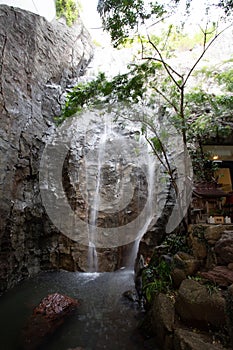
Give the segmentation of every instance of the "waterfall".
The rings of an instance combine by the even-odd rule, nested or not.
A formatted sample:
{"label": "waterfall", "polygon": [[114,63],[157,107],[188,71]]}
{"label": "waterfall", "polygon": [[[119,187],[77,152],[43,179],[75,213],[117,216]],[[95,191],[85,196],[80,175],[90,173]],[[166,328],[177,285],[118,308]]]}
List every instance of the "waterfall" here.
{"label": "waterfall", "polygon": [[101,175],[102,167],[105,162],[106,141],[110,134],[109,130],[110,130],[108,123],[105,120],[104,127],[104,131],[99,140],[98,144],[96,157],[97,161],[97,173],[95,174],[96,178],[94,191],[93,200],[89,199],[91,204],[90,208],[89,217],[89,227],[88,238],[89,242],[88,251],[88,266],[90,272],[98,272],[98,257],[95,243],[95,239],[97,234],[97,227],[98,213],[100,208],[100,204],[101,198],[100,199],[101,184],[101,180],[102,176]]}
{"label": "waterfall", "polygon": [[[87,127],[82,138],[82,154],[79,165],[79,197],[84,197],[86,213],[84,220],[86,224],[88,255],[87,259],[89,272],[103,271],[103,264],[107,264],[109,255],[113,254],[109,261],[114,261],[115,267],[123,266],[132,269],[137,253],[140,240],[147,230],[155,214],[159,214],[159,208],[157,199],[159,176],[157,162],[148,143],[142,134],[140,137],[139,126],[119,118],[116,122],[110,114],[98,114],[99,120],[95,120],[97,114],[89,115],[89,120],[85,119]],[[115,261],[114,253],[119,261]]]}
{"label": "waterfall", "polygon": [[156,187],[155,181],[156,171],[156,160],[154,154],[152,154],[152,150],[149,144],[141,133],[139,140],[139,144],[144,147],[147,151],[145,154],[146,163],[146,167],[145,171],[147,176],[148,187],[147,210],[146,215],[146,219],[144,225],[137,234],[137,238],[134,242],[130,253],[125,264],[127,269],[133,270],[139,247],[140,241],[146,232],[155,215],[154,211],[156,207],[155,199]]}
{"label": "waterfall", "polygon": [[[77,256],[77,265],[84,271],[88,271],[87,260],[89,264],[89,271],[112,271],[122,266],[132,267],[137,253],[139,242],[144,234],[154,225],[163,211],[167,198],[167,186],[169,179],[165,167],[156,158],[144,137],[140,136],[141,124],[128,120],[138,111],[118,109],[120,116],[109,108],[105,110],[84,111],[72,119],[68,118],[57,132],[52,136],[43,153],[40,169],[40,189],[42,198],[46,211],[54,225],[65,235],[78,244],[72,253],[75,260]],[[181,169],[184,164],[182,154],[187,155],[182,150],[182,145],[174,131],[167,128],[167,132],[164,136],[166,142],[174,152],[170,152],[174,164]],[[128,254],[128,262],[123,261]],[[84,256],[76,254],[80,251]],[[128,250],[133,247],[131,254]],[[169,136],[173,141],[169,142]]]}

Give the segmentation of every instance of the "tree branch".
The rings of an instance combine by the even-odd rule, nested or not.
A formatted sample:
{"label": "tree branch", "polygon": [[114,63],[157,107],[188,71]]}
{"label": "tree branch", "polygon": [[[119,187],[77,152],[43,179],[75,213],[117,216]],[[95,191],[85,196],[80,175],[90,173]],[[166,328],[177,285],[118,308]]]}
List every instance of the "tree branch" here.
{"label": "tree branch", "polygon": [[146,56],[148,57],[142,57],[143,60],[152,60],[162,63],[162,64],[167,66],[168,68],[169,69],[181,79],[184,77],[180,74],[172,67],[166,62],[158,58],[154,57]]}
{"label": "tree branch", "polygon": [[166,97],[166,95],[161,92],[158,88],[152,87],[152,89],[153,89],[167,101],[174,109],[176,113],[179,113],[179,111],[176,105]]}
{"label": "tree branch", "polygon": [[189,71],[186,77],[183,82],[182,86],[184,87],[186,84],[189,78],[195,69],[196,67],[203,57],[208,49],[210,48],[213,43],[222,33],[228,29],[233,26],[233,24],[231,24],[225,28],[215,35],[214,37],[209,43],[206,47],[203,47],[203,51],[192,67]]}
{"label": "tree branch", "polygon": [[[183,81],[183,77],[180,75],[172,68],[166,63],[162,55],[160,50],[157,47],[151,40],[149,34],[147,34],[148,40],[148,41],[152,46],[159,56],[160,57],[160,61],[163,65],[167,73],[170,77],[176,86],[177,86],[180,90],[181,86],[174,77],[170,70],[171,69],[173,73],[174,73],[180,77]],[[157,60],[159,59],[154,58]]]}

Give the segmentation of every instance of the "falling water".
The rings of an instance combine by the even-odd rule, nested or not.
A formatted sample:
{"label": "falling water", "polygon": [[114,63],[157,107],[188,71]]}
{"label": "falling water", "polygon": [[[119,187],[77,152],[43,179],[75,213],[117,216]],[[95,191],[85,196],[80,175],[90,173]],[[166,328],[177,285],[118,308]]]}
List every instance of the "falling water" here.
{"label": "falling water", "polygon": [[144,137],[144,135],[140,135],[139,144],[145,147],[146,144],[147,151],[145,155],[146,161],[146,167],[145,172],[147,176],[148,187],[147,210],[145,224],[140,230],[137,235],[137,239],[135,240],[133,245],[129,256],[126,263],[126,267],[133,270],[139,247],[140,241],[146,232],[155,215],[154,211],[155,209],[155,183],[156,165],[156,161],[155,157],[152,153],[151,147]]}
{"label": "falling water", "polygon": [[109,128],[107,122],[105,122],[104,131],[100,138],[98,145],[97,152],[97,164],[96,183],[94,193],[93,200],[91,204],[89,216],[89,224],[90,222],[88,237],[89,241],[88,252],[88,264],[90,272],[98,272],[98,257],[96,248],[95,243],[95,237],[97,233],[97,225],[98,213],[100,205],[100,200],[101,178],[101,172],[102,166],[104,162],[105,157],[105,151],[107,136],[108,138]]}
{"label": "falling water", "polygon": [[[145,138],[141,135],[138,141],[135,138],[139,129],[125,129],[121,124],[113,123],[111,118],[104,118],[104,123],[90,130],[86,141],[88,145],[85,157],[85,178],[81,182],[86,184],[86,192],[88,228],[88,268],[89,272],[99,272],[97,248],[101,248],[125,246],[131,244],[132,250],[123,263],[125,267],[132,269],[137,253],[140,240],[147,230],[152,220],[155,210],[155,172],[156,168],[155,163],[155,159]],[[107,237],[108,241],[102,241]]]}

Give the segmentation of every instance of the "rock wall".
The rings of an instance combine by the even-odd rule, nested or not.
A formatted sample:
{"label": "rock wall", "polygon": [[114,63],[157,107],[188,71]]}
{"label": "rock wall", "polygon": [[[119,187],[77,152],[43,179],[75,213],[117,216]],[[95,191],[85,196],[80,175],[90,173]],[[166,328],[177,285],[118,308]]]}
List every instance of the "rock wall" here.
{"label": "rock wall", "polygon": [[[153,297],[146,316],[145,324],[151,331],[161,349],[172,350],[189,349],[193,350],[206,349],[231,349],[233,342],[233,312],[232,308],[233,272],[232,266],[233,256],[233,225],[190,225],[186,243],[178,246],[178,237],[173,236],[174,249],[178,251],[175,254],[168,250],[173,248],[171,243],[169,248],[166,244],[156,247],[154,255],[155,261],[166,261],[171,265],[170,273],[172,284],[172,290],[168,293],[158,291]],[[160,275],[162,276],[162,271],[160,267]]]}
{"label": "rock wall", "polygon": [[0,293],[13,285],[22,278],[36,273],[42,269],[55,268],[80,269],[80,251],[85,248],[75,246],[71,247],[69,240],[61,235],[50,222],[44,211],[41,201],[38,182],[40,158],[45,142],[54,130],[53,116],[59,115],[65,91],[77,81],[77,77],[83,74],[93,54],[93,50],[89,34],[82,24],[81,20],[72,28],[57,22],[49,23],[42,17],[23,10],[1,5],[0,10]]}

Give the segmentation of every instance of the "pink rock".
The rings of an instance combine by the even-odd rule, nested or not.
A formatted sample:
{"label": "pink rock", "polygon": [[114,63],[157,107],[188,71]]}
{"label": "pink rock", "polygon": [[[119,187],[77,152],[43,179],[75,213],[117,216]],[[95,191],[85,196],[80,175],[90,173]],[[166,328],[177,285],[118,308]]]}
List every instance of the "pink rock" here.
{"label": "pink rock", "polygon": [[28,322],[28,323],[23,332],[23,348],[26,350],[31,350],[35,349],[40,346],[49,336],[55,332],[57,328],[61,326],[65,320],[65,319],[80,303],[76,300],[67,296],[56,293],[49,295],[41,300],[38,306],[34,308],[33,313]]}
{"label": "pink rock", "polygon": [[200,272],[199,275],[219,285],[220,286],[227,286],[232,284],[233,282],[233,271],[229,269],[225,266],[217,266],[207,272]]}

